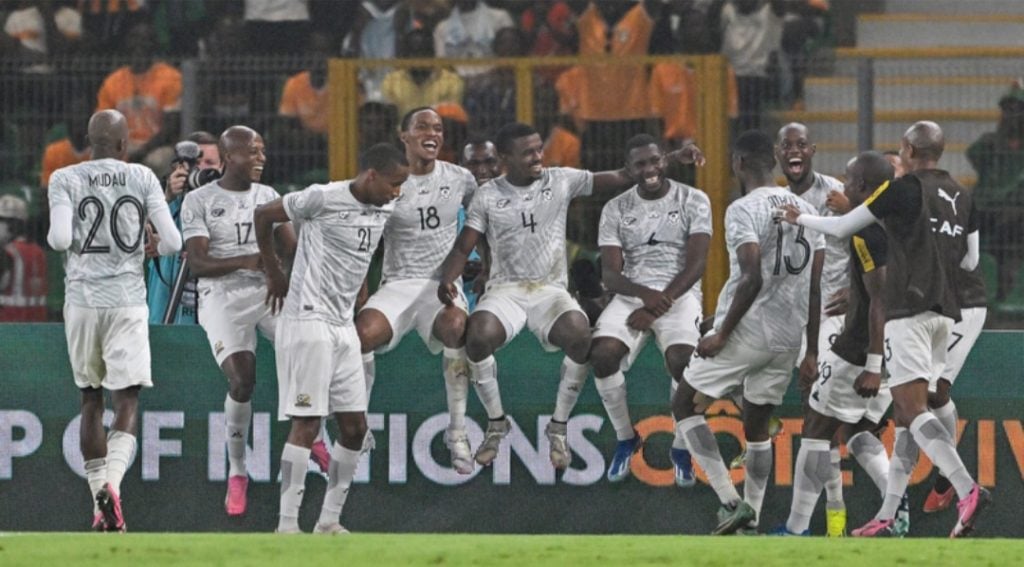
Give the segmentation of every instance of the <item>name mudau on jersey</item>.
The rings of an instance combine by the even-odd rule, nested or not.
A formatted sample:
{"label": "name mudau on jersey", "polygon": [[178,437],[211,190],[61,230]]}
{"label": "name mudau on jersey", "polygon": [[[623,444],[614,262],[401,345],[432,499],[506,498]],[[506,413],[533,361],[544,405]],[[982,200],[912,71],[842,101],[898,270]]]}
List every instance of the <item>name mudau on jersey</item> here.
{"label": "name mudau on jersey", "polygon": [[110,173],[108,172],[100,172],[102,173],[90,174],[88,177],[88,182],[90,187],[97,187],[126,186],[126,176],[125,172]]}

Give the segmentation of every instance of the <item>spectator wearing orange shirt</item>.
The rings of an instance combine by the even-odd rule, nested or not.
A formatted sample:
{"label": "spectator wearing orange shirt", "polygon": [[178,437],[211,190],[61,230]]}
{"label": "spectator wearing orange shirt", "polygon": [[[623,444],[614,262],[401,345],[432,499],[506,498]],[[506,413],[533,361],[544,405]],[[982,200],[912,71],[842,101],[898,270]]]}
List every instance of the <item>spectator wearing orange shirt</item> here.
{"label": "spectator wearing orange shirt", "polygon": [[[387,75],[381,85],[381,90],[385,99],[397,107],[398,115],[402,116],[410,110],[422,106],[432,106],[442,102],[463,103],[464,83],[458,75],[447,69],[426,66],[395,70]],[[400,52],[402,58],[430,59],[434,57],[434,37],[428,30],[415,29],[406,33],[402,40]]]}
{"label": "spectator wearing orange shirt", "polygon": [[289,149],[273,160],[268,170],[277,175],[282,174],[290,180],[297,180],[296,174],[313,170],[326,170],[327,135],[329,127],[330,90],[327,81],[327,62],[329,57],[336,54],[336,45],[331,36],[322,32],[315,32],[309,35],[307,50],[313,61],[310,68],[290,77],[284,85],[278,110],[281,126],[279,133],[279,145]]}
{"label": "spectator wearing orange shirt", "polygon": [[158,172],[167,171],[173,152],[172,144],[176,141],[180,126],[180,109],[182,85],[180,71],[168,64],[154,59],[153,29],[149,24],[141,23],[131,28],[125,39],[125,51],[133,63],[115,70],[104,80],[97,96],[97,110],[115,109],[122,113],[127,120],[129,129],[129,161],[143,162]]}
{"label": "spectator wearing orange shirt", "polygon": [[90,102],[84,97],[80,96],[75,98],[69,105],[66,118],[64,122],[67,132],[66,136],[47,145],[43,153],[40,177],[40,187],[42,191],[42,204],[47,202],[46,192],[51,174],[58,169],[67,166],[77,164],[90,158],[90,152],[86,134],[86,117],[91,116]]}

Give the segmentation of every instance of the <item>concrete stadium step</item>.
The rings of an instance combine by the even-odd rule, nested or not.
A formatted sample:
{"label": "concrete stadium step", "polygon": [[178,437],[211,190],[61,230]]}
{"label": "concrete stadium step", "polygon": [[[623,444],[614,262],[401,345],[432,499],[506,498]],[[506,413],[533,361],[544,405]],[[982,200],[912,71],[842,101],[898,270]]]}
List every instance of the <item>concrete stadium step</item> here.
{"label": "concrete stadium step", "polygon": [[[957,77],[935,76],[911,77],[876,77],[874,101],[876,111],[887,110],[927,110],[936,109],[989,110],[997,108],[999,98],[1007,91],[1013,76],[965,76]],[[854,77],[827,77],[823,78],[808,78],[804,85],[804,101],[806,109],[810,111],[848,110],[858,107],[857,83]]]}
{"label": "concrete stadium step", "polygon": [[[857,47],[916,47],[967,46],[1024,47],[1024,16],[1008,14],[995,15],[973,13],[969,15],[945,14],[917,14],[911,13],[887,14],[864,14],[857,17]],[[967,6],[973,3],[963,2]]]}
{"label": "concrete stadium step", "polygon": [[837,57],[832,75],[854,77],[858,74],[859,58],[872,58],[875,77],[952,76],[996,76],[1017,77],[1024,76],[1024,48],[841,48],[836,51]]}
{"label": "concrete stadium step", "polygon": [[1011,14],[1024,15],[1024,2],[1018,0],[885,0],[885,13],[949,14],[960,15],[987,14]]}

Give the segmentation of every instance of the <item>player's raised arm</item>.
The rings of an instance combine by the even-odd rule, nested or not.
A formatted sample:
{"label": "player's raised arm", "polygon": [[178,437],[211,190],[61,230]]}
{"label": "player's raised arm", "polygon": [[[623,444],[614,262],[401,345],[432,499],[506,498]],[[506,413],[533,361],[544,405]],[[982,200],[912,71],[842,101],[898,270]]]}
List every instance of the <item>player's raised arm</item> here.
{"label": "player's raised arm", "polygon": [[438,297],[445,305],[451,305],[458,292],[455,286],[454,282],[462,273],[469,255],[477,245],[481,235],[476,229],[465,226],[457,238],[453,247],[442,264],[440,280],[438,288]]}
{"label": "player's raised arm", "polygon": [[[597,172],[593,173],[593,193],[615,195],[627,189],[637,182],[629,173],[626,167],[620,169]],[[692,164],[703,166],[706,160],[700,148],[691,142],[682,148],[665,154],[665,159],[669,162],[677,162],[685,165]]]}
{"label": "player's raised arm", "polygon": [[280,198],[257,207],[254,213],[254,220],[257,245],[260,251],[259,257],[262,262],[268,285],[267,302],[271,304],[274,312],[279,312],[282,306],[288,290],[288,281],[282,269],[276,252],[274,240],[274,229],[275,223],[287,223],[290,219],[283,204],[283,199]]}

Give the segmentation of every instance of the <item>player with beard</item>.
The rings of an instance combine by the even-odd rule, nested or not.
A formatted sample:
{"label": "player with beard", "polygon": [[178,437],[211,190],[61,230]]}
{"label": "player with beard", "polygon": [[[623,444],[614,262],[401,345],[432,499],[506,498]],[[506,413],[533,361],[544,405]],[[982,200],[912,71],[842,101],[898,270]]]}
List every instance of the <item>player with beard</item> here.
{"label": "player with beard", "polygon": [[[566,354],[562,364],[555,409],[545,431],[549,441],[551,464],[560,471],[569,467],[572,457],[568,444],[567,422],[587,376],[590,345],[590,327],[588,318],[567,290],[566,213],[572,199],[596,193],[619,193],[635,183],[624,169],[597,173],[573,168],[543,168],[543,140],[532,126],[514,122],[501,128],[494,142],[508,173],[481,187],[470,206],[467,223],[443,265],[437,293],[442,302],[450,305],[460,296],[455,281],[481,236],[487,237],[492,261],[491,274],[486,293],[467,322],[466,347],[472,379],[496,382],[497,370],[493,353],[513,339],[527,325],[547,351],[563,350]],[[670,154],[674,160],[703,164],[703,155],[692,145]],[[487,436],[498,441],[507,434],[511,422],[504,420],[490,423]],[[662,293],[650,307],[654,308],[666,298]]]}

